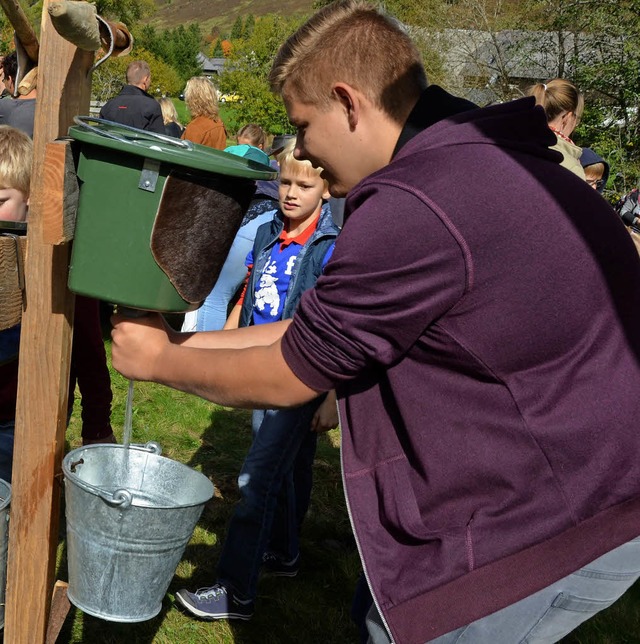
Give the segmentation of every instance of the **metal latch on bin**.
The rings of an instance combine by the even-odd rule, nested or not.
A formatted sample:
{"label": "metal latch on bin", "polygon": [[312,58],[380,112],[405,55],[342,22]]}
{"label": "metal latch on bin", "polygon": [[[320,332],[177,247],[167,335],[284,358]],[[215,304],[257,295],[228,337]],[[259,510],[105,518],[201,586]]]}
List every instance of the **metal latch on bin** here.
{"label": "metal latch on bin", "polygon": [[151,192],[155,191],[156,186],[159,174],[160,161],[145,158],[138,186],[140,189]]}

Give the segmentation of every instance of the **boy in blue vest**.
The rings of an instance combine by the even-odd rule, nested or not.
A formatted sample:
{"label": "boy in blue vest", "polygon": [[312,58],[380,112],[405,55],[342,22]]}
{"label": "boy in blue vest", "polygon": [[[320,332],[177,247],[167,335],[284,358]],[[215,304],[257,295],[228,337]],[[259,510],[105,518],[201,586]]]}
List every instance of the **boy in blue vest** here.
{"label": "boy in blue vest", "polygon": [[[218,565],[216,584],[193,593],[184,589],[177,592],[176,598],[189,612],[203,619],[250,619],[253,613],[260,569],[278,576],[295,577],[299,568],[299,530],[309,505],[312,482],[312,468],[316,447],[317,432],[335,427],[338,423],[335,395],[331,392],[295,409],[257,410],[253,412],[252,426],[254,439],[238,479],[241,499],[232,516]],[[328,197],[326,182],[320,176],[322,170],[294,158],[292,143],[280,155],[279,208],[273,219],[258,228],[253,249],[246,258],[249,271],[245,291],[231,313],[225,329],[263,324],[291,318],[304,291],[313,286],[331,255],[339,229],[333,222],[329,208],[322,200]]]}

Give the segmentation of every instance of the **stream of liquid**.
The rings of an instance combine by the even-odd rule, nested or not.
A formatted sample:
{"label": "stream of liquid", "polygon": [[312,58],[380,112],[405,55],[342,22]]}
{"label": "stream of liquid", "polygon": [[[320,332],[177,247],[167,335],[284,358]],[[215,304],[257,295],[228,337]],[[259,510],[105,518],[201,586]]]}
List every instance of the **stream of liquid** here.
{"label": "stream of liquid", "polygon": [[128,451],[131,440],[132,428],[132,412],[133,400],[134,382],[133,380],[129,380],[126,402],[124,423],[123,442],[124,449]]}

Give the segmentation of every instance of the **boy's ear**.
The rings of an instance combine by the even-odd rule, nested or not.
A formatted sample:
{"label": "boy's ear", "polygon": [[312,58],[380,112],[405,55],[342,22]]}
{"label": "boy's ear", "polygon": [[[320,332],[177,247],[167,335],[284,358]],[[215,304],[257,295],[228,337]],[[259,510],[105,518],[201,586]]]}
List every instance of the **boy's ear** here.
{"label": "boy's ear", "polygon": [[354,129],[359,122],[361,109],[360,101],[360,97],[357,91],[352,87],[345,83],[336,83],[332,90],[335,97],[342,107],[347,117],[350,129]]}

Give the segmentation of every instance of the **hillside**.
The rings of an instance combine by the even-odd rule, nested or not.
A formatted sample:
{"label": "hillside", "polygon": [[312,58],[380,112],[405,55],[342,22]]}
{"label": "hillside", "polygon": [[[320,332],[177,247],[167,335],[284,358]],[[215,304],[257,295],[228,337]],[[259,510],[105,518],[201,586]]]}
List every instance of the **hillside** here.
{"label": "hillside", "polygon": [[311,12],[314,0],[156,0],[157,11],[150,17],[149,22],[158,28],[168,28],[183,24],[198,22],[201,26],[203,34],[209,33],[215,26],[223,32],[230,30],[238,15],[246,16],[252,14],[256,17],[270,13],[279,13],[285,15]]}

